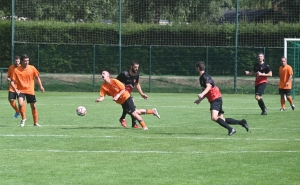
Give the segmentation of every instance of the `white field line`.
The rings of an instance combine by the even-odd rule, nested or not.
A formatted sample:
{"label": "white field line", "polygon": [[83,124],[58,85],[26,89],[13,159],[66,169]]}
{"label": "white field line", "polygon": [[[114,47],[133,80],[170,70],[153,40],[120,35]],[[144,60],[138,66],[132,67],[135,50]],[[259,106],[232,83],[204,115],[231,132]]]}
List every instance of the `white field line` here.
{"label": "white field line", "polygon": [[154,136],[156,137],[142,136],[112,136],[114,135],[108,136],[82,136],[62,135],[42,135],[36,134],[38,135],[34,135],[28,134],[30,135],[22,134],[18,135],[14,134],[0,134],[0,137],[55,137],[74,138],[130,138],[149,139],[185,139],[204,140],[234,140],[261,141],[300,141],[300,138],[291,139],[287,139],[267,138],[235,138],[231,137],[217,138],[197,137],[160,137]]}
{"label": "white field line", "polygon": [[300,153],[300,151],[296,150],[278,151],[275,150],[273,151],[268,150],[264,151],[223,151],[205,152],[197,151],[187,152],[183,152],[177,151],[179,152],[173,151],[140,151],[132,150],[134,151],[116,150],[98,150],[94,151],[84,150],[73,151],[69,150],[41,150],[23,149],[0,149],[0,150],[5,151],[32,152],[39,152],[58,153],[139,153],[143,154],[143,153],[162,154],[227,154],[234,153],[232,154],[241,153]]}

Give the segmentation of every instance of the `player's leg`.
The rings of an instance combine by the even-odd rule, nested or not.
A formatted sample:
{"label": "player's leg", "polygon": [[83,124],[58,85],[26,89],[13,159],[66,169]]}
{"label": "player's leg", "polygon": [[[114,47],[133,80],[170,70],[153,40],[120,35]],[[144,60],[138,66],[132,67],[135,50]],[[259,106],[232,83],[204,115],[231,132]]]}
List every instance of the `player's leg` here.
{"label": "player's leg", "polygon": [[137,119],[137,120],[142,127],[143,130],[148,130],[148,129],[144,121],[143,121],[141,116],[136,112],[134,103],[133,102],[131,97],[129,97],[122,105],[123,109],[127,111],[127,113],[131,115],[136,119]]}
{"label": "player's leg", "polygon": [[22,118],[20,124],[21,127],[24,127],[26,119],[26,111],[25,98],[25,94],[20,93],[18,96],[19,112],[20,110],[21,118]]}
{"label": "player's leg", "polygon": [[[132,124],[132,128],[138,128],[138,126],[136,122],[137,122],[137,120],[132,114],[131,116]],[[135,108],[136,110],[136,107]],[[137,113],[137,110],[136,111]]]}
{"label": "player's leg", "polygon": [[293,100],[291,96],[291,89],[285,89],[286,98],[289,102],[292,109],[293,110],[295,110],[295,106]]}
{"label": "player's leg", "polygon": [[139,115],[144,114],[152,114],[157,117],[160,118],[160,116],[156,108],[151,108],[153,109],[140,109],[136,110]]}
{"label": "player's leg", "polygon": [[127,113],[126,110],[123,109],[122,114],[119,120],[120,124],[124,127],[126,128],[127,124],[126,126],[126,122],[125,118]]}
{"label": "player's leg", "polygon": [[17,105],[16,101],[15,101],[17,97],[16,93],[12,92],[9,91],[8,94],[8,99],[11,106],[15,111],[15,114],[13,118],[17,118],[19,116],[20,112]]}
{"label": "player's leg", "polygon": [[267,115],[267,109],[264,102],[262,98],[262,96],[266,87],[266,83],[261,83],[263,84],[260,84],[256,86],[255,87],[255,98],[258,102],[258,104],[262,111],[261,115]]}
{"label": "player's leg", "polygon": [[240,125],[245,128],[247,132],[249,131],[249,127],[246,120],[245,119],[239,120],[238,120],[231,118],[225,118],[225,122],[229,124],[235,125],[239,124],[237,125]]}
{"label": "player's leg", "polygon": [[35,95],[26,95],[27,103],[29,103],[31,107],[32,117],[33,115],[34,126],[40,126],[38,122],[38,112],[36,106],[36,99]]}
{"label": "player's leg", "polygon": [[210,103],[211,117],[212,120],[216,122],[221,126],[227,129],[228,131],[228,135],[230,136],[234,134],[236,132],[234,128],[230,127],[225,121],[225,120],[223,116],[224,112],[222,109],[222,98],[218,98]]}
{"label": "player's leg", "polygon": [[280,99],[281,106],[280,111],[285,111],[286,107],[285,106],[285,100],[286,102],[285,97],[286,97],[285,93],[283,89],[279,89]]}

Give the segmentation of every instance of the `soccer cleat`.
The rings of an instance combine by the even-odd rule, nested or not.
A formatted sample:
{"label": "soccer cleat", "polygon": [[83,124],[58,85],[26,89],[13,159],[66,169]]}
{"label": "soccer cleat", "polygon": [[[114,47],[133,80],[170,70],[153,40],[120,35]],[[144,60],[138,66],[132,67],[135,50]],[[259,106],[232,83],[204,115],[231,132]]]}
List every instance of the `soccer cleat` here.
{"label": "soccer cleat", "polygon": [[132,128],[139,128],[139,127],[136,123],[133,127],[132,125]]}
{"label": "soccer cleat", "polygon": [[124,119],[120,119],[119,122],[120,122],[122,126],[126,128],[126,120]]}
{"label": "soccer cleat", "polygon": [[37,123],[35,123],[34,126],[41,127],[39,126],[42,126]]}
{"label": "soccer cleat", "polygon": [[242,127],[244,127],[248,133],[249,130],[249,127],[246,120],[244,118],[242,121]]}
{"label": "soccer cleat", "polygon": [[23,127],[25,126],[25,123],[26,119],[22,120],[21,119],[20,126]]}
{"label": "soccer cleat", "polygon": [[228,136],[231,136],[236,133],[236,131],[233,127],[231,130],[231,131],[228,132]]}
{"label": "soccer cleat", "polygon": [[285,111],[285,108],[280,108],[280,111]]}
{"label": "soccer cleat", "polygon": [[19,112],[16,112],[13,118],[17,118],[20,114]]}
{"label": "soccer cleat", "polygon": [[267,115],[267,108],[265,107],[266,108],[262,111],[261,115]]}
{"label": "soccer cleat", "polygon": [[158,112],[156,108],[151,109],[153,110],[153,115],[159,118],[160,120],[160,114],[159,116]]}
{"label": "soccer cleat", "polygon": [[147,127],[143,127],[142,130],[148,130],[148,128]]}
{"label": "soccer cleat", "polygon": [[295,105],[293,105],[295,104],[291,105],[292,110],[295,110]]}

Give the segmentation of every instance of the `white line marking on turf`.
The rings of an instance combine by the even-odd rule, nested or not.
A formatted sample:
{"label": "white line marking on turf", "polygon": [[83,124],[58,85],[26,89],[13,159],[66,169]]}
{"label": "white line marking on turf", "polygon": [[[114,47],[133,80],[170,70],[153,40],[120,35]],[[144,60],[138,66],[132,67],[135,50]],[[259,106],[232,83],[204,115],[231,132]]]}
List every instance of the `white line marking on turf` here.
{"label": "white line marking on turf", "polygon": [[300,138],[291,139],[287,139],[267,138],[235,138],[231,137],[217,138],[197,137],[177,137],[179,136],[171,137],[173,136],[167,137],[160,137],[154,136],[156,137],[140,136],[108,136],[86,136],[82,135],[84,136],[60,135],[34,135],[28,134],[30,135],[22,134],[18,135],[14,134],[0,134],[0,137],[57,137],[76,138],[133,138],[152,139],[186,139],[205,140],[244,140],[251,141],[249,140],[262,141],[300,141]]}
{"label": "white line marking on turf", "polygon": [[73,151],[67,150],[41,150],[21,149],[1,149],[4,151],[13,151],[32,152],[41,152],[60,153],[144,153],[163,154],[221,154],[240,153],[300,153],[300,151],[294,150],[296,151],[291,150],[283,151],[268,151],[270,150],[264,151],[219,151],[205,152],[197,151],[187,152],[183,152],[177,151],[179,152],[173,151],[132,151],[112,150],[98,150],[94,151],[84,150]]}

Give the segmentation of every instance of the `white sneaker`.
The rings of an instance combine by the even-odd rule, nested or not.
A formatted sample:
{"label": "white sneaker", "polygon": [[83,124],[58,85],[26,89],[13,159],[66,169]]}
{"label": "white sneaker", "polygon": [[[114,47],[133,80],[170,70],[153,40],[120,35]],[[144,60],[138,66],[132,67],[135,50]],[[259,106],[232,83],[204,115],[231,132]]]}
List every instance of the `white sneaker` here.
{"label": "white sneaker", "polygon": [[158,112],[156,108],[151,109],[153,110],[153,115],[159,118],[160,120],[160,114],[159,116]]}
{"label": "white sneaker", "polygon": [[34,126],[41,127],[39,126],[42,126],[37,123],[35,123]]}
{"label": "white sneaker", "polygon": [[143,127],[142,130],[148,130],[148,128],[147,127]]}
{"label": "white sneaker", "polygon": [[21,119],[20,126],[23,127],[25,126],[25,123],[26,119],[22,120]]}

